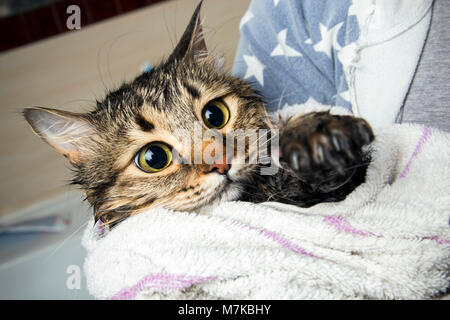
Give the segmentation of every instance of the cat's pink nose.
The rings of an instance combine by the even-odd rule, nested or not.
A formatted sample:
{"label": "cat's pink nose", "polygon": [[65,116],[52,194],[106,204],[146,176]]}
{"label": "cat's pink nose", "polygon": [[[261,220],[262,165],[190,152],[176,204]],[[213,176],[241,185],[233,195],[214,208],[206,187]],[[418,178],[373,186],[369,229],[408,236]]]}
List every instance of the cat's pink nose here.
{"label": "cat's pink nose", "polygon": [[225,154],[220,164],[215,162],[209,166],[209,172],[214,172],[214,171],[222,174],[226,174],[230,169],[230,166],[227,162],[226,164],[227,160],[226,156]]}
{"label": "cat's pink nose", "polygon": [[224,174],[228,172],[230,168],[229,164],[218,164],[214,163],[209,166],[209,171],[212,172],[216,171],[222,174]]}

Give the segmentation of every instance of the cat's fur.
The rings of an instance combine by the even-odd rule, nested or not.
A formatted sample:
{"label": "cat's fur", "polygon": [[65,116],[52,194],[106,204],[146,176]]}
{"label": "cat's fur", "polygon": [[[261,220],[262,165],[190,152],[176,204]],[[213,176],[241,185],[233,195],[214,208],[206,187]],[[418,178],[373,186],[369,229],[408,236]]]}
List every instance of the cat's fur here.
{"label": "cat's fur", "polygon": [[[351,117],[333,116],[324,112],[295,117],[284,123],[280,134],[281,168],[276,175],[260,176],[259,171],[261,165],[244,163],[232,158],[228,174],[222,174],[206,163],[194,164],[172,163],[168,168],[156,173],[147,173],[139,169],[134,162],[135,155],[144,146],[153,141],[162,141],[176,149],[182,157],[187,152],[173,133],[180,128],[191,134],[194,141],[194,123],[202,121],[201,112],[203,106],[213,99],[222,99],[230,110],[230,121],[220,131],[224,136],[235,129],[274,129],[278,125],[271,122],[261,97],[248,83],[219,70],[214,59],[208,56],[200,22],[200,3],[180,41],[168,59],[115,91],[108,93],[103,101],[98,102],[95,110],[85,114],[78,114],[38,107],[25,109],[24,114],[34,131],[53,147],[69,159],[74,168],[75,176],[72,182],[81,186],[94,210],[95,219],[107,223],[113,224],[152,207],[163,207],[179,210],[194,211],[221,201],[238,199],[255,202],[270,200],[291,203],[301,206],[308,206],[319,202],[341,200],[363,180],[367,163],[360,148],[374,139],[369,125],[363,120]],[[202,151],[211,143],[225,143],[221,141],[203,141],[201,147]],[[246,146],[246,158],[253,152],[252,146]]]}

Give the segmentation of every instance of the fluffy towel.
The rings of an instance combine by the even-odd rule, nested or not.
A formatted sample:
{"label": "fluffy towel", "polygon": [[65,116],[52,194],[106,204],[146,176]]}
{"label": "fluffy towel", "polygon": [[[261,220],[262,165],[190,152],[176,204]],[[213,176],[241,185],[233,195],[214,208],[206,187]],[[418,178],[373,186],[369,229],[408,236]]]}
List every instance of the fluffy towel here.
{"label": "fluffy towel", "polygon": [[109,232],[104,232],[91,224],[84,234],[83,243],[88,252],[84,267],[90,293],[98,298],[106,299],[422,299],[435,297],[445,291],[449,284],[450,246],[449,218],[450,208],[450,134],[426,127],[407,125],[395,125],[378,132],[376,140],[372,145],[373,159],[367,173],[367,180],[342,202],[320,204],[307,209],[278,203],[255,204],[239,202],[227,202],[206,215],[160,210],[154,210],[130,218]]}

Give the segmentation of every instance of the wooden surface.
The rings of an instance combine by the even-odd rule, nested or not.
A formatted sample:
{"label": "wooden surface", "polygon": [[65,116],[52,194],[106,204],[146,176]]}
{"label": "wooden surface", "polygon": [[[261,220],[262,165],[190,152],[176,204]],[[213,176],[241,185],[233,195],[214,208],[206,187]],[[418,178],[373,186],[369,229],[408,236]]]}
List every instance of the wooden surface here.
{"label": "wooden surface", "polygon": [[[198,1],[194,0],[177,0],[159,4],[71,32],[24,47],[4,53],[0,56],[0,217],[4,216],[37,202],[47,199],[69,190],[67,183],[70,179],[70,168],[66,160],[35,136],[21,116],[21,108],[29,106],[42,106],[58,108],[71,111],[80,111],[92,109],[95,98],[102,98],[106,88],[111,89],[116,88],[122,81],[130,80],[138,74],[143,63],[155,64],[164,56],[168,55],[183,31]],[[249,0],[205,0],[202,13],[207,44],[211,52],[221,54],[225,57],[227,67],[231,68],[239,36],[239,21],[249,4]]]}

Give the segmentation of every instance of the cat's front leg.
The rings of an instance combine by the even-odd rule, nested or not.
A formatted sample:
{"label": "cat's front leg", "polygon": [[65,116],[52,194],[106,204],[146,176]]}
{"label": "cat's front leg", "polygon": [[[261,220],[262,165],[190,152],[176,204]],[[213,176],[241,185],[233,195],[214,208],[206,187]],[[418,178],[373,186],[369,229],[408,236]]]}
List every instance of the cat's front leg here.
{"label": "cat's front leg", "polygon": [[324,201],[333,201],[327,199],[325,195],[330,194],[330,199],[342,198],[344,194],[352,191],[356,185],[364,180],[365,172],[368,162],[367,156],[362,152],[362,147],[373,141],[374,135],[370,126],[364,119],[348,116],[333,115],[328,112],[314,112],[289,119],[281,131],[280,142],[281,159],[291,167],[306,187],[309,194],[324,194]]}

